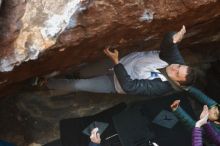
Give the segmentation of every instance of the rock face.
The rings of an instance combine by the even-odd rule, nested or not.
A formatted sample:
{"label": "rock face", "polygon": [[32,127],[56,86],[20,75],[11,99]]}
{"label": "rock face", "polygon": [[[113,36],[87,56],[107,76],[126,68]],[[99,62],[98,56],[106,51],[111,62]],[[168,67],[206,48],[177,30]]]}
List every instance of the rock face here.
{"label": "rock face", "polygon": [[[184,49],[183,52],[189,58],[189,62],[198,61],[197,57],[191,57],[198,54],[193,53],[196,49],[191,49],[196,47],[204,50],[213,43],[215,47],[219,43],[220,37],[219,25],[220,9],[220,2],[216,0],[185,0],[181,1],[169,0],[151,0],[147,1],[139,0],[126,1],[122,0],[115,0],[111,1],[103,0],[60,0],[56,2],[52,0],[5,0],[2,4],[0,14],[1,23],[0,24],[0,42],[1,46],[0,53],[1,58],[0,61],[0,86],[1,90],[5,90],[7,86],[27,79],[37,75],[43,75],[54,71],[58,71],[62,72],[69,67],[73,67],[77,65],[97,60],[103,57],[102,50],[105,46],[110,46],[114,48],[119,48],[124,54],[134,50],[158,49],[159,43],[162,36],[166,31],[173,30],[178,30],[182,24],[186,25],[188,34],[182,45],[190,49]],[[219,49],[209,49],[215,54],[213,58],[219,57]],[[200,55],[207,58],[207,54]]]}
{"label": "rock face", "polygon": [[26,1],[28,2],[24,4],[25,6],[25,11],[23,17],[18,19],[22,24],[18,35],[13,43],[12,55],[8,56],[7,55],[1,58],[1,63],[0,70],[1,72],[8,71],[12,71],[15,65],[19,65],[25,61],[37,59],[40,52],[42,52],[50,47],[55,44],[58,37],[65,29],[70,28],[76,26],[76,13],[83,9],[80,0],[62,0],[55,3],[51,0],[42,0],[40,1],[34,0],[30,1]]}

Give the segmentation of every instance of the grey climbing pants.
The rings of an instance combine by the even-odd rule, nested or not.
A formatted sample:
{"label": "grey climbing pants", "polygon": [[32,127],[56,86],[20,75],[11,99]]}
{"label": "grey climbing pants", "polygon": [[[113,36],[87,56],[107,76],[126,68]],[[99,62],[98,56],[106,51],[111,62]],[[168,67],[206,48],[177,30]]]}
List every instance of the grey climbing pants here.
{"label": "grey climbing pants", "polygon": [[116,91],[114,86],[113,77],[105,75],[101,76],[95,77],[94,78],[84,79],[49,79],[47,85],[48,88],[50,89],[63,90],[75,92],[79,92],[82,91],[86,92],[103,93],[115,93]]}

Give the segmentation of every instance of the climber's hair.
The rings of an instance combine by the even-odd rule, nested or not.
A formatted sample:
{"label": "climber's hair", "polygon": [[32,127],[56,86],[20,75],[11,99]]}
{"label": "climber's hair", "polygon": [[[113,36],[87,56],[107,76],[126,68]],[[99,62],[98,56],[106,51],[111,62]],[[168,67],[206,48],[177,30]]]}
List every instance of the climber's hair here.
{"label": "climber's hair", "polygon": [[181,85],[186,86],[190,86],[194,84],[195,84],[197,77],[197,73],[195,69],[196,68],[189,67],[188,66],[187,71],[186,81],[180,82]]}

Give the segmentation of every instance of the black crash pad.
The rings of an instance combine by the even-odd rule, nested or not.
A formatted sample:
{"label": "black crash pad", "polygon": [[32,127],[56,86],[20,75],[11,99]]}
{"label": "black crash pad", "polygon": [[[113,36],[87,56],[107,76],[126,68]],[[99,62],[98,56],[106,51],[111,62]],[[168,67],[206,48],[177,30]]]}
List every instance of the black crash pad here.
{"label": "black crash pad", "polygon": [[[170,104],[176,99],[181,99],[181,107],[187,111],[194,118],[194,114],[189,102],[185,97],[185,95],[175,94],[177,95],[168,96],[155,99],[151,100],[142,101],[134,103],[125,110],[117,115],[113,116],[114,125],[119,135],[121,142],[123,146],[128,146],[147,145],[149,140],[152,142],[155,142],[161,146],[187,146],[191,145],[191,131],[188,131],[186,127],[180,122],[176,122],[177,119],[170,109]],[[161,116],[161,120],[158,120],[160,124],[156,124],[155,119],[158,115],[164,112],[169,114]],[[172,128],[167,128],[172,121],[174,124]],[[168,126],[160,126],[167,122]],[[149,130],[148,134],[144,133]],[[144,124],[143,122],[144,119]]]}
{"label": "black crash pad", "polygon": [[[106,141],[104,140],[105,138],[115,134],[116,133],[115,129],[113,125],[112,116],[120,112],[127,107],[125,103],[121,103],[109,109],[95,115],[81,118],[77,118],[65,119],[60,122],[60,132],[62,144],[62,146],[87,146],[89,142],[89,137],[82,133],[83,129],[88,126],[88,125],[94,121],[97,121],[109,123],[109,125],[107,129],[105,130],[101,136],[102,140],[102,146],[108,145],[109,141],[108,140]],[[118,144],[119,140],[117,136],[116,138],[112,139],[111,140],[111,144]],[[115,146],[117,145],[113,145],[111,146]]]}

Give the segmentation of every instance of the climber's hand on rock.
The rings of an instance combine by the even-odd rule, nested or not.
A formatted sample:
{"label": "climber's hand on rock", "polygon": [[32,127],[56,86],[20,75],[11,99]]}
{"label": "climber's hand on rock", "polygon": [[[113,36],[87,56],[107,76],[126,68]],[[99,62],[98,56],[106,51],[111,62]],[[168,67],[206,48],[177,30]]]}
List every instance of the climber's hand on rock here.
{"label": "climber's hand on rock", "polygon": [[183,39],[185,32],[186,34],[186,29],[184,25],[183,25],[180,31],[176,33],[173,37],[173,42],[174,44],[179,42]]}
{"label": "climber's hand on rock", "polygon": [[109,48],[107,48],[103,50],[106,55],[115,63],[113,64],[118,64],[119,62],[119,54],[118,50],[115,49],[114,52],[110,51]]}

